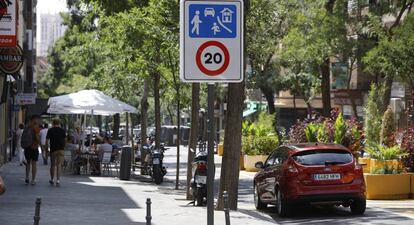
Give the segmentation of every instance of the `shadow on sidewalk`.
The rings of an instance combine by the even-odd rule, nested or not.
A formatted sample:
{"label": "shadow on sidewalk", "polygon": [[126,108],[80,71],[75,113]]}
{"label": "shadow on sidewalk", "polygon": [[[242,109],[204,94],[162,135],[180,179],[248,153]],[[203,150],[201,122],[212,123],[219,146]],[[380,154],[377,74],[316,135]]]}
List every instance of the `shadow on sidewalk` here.
{"label": "shadow on sidewalk", "polygon": [[20,167],[17,163],[13,162],[3,167],[2,175],[7,186],[7,192],[0,197],[0,224],[9,225],[18,225],[33,224],[33,219],[35,208],[35,201],[38,196],[42,198],[40,221],[41,225],[72,224],[95,225],[124,224],[139,225],[144,224],[145,218],[138,220],[143,222],[134,222],[130,217],[127,211],[133,209],[139,209],[146,206],[144,201],[140,206],[130,198],[121,187],[121,181],[114,178],[106,177],[96,177],[64,175],[61,179],[61,186],[57,187],[51,186],[48,182],[48,167],[43,165],[38,164],[38,173],[37,184],[33,186],[24,184],[24,167]]}

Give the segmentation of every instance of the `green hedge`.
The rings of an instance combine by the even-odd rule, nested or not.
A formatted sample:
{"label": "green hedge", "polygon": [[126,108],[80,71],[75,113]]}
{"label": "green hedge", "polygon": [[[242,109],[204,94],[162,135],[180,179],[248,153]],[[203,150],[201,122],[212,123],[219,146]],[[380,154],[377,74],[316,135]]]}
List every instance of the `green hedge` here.
{"label": "green hedge", "polygon": [[279,145],[278,137],[275,135],[270,135],[268,136],[244,136],[242,139],[242,148],[243,154],[248,155],[268,155],[278,147]]}

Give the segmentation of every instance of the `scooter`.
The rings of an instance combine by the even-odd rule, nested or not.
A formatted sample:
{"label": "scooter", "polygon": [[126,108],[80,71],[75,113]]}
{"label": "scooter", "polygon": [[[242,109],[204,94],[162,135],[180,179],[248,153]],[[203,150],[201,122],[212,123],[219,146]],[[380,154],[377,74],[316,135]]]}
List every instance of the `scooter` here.
{"label": "scooter", "polygon": [[193,204],[197,204],[197,206],[201,206],[204,204],[204,200],[207,196],[207,185],[206,187],[207,181],[207,151],[203,148],[199,148],[199,152],[196,155],[192,164],[192,172],[191,189],[194,201]]}
{"label": "scooter", "polygon": [[163,181],[163,177],[167,174],[167,170],[163,165],[164,152],[168,149],[166,148],[162,145],[158,148],[155,148],[155,145],[151,145],[149,154],[147,154],[145,161],[147,165],[146,166],[146,170],[147,174],[151,176],[155,184],[161,184]]}

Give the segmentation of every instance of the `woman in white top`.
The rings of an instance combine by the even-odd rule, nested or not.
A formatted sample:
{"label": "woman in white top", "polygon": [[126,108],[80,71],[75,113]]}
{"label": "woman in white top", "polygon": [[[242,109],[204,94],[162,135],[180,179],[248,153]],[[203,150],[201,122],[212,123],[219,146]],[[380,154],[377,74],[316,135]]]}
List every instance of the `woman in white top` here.
{"label": "woman in white top", "polygon": [[21,139],[24,128],[24,124],[19,124],[18,129],[16,132],[17,142],[17,147],[19,159],[20,165],[21,167],[24,164],[26,164],[26,161],[24,155],[24,150],[21,146]]}

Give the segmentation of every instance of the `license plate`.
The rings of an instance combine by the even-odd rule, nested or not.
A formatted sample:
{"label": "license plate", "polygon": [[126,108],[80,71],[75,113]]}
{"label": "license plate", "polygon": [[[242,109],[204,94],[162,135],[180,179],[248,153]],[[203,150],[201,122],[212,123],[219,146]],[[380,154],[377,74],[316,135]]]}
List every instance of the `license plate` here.
{"label": "license plate", "polygon": [[158,158],[154,158],[153,160],[153,164],[160,164],[160,159]]}
{"label": "license plate", "polygon": [[319,180],[317,181],[324,180],[339,180],[341,177],[339,173],[333,173],[331,174],[314,174],[314,180]]}
{"label": "license plate", "polygon": [[207,180],[207,177],[205,176],[195,176],[195,182],[198,183],[206,184]]}

